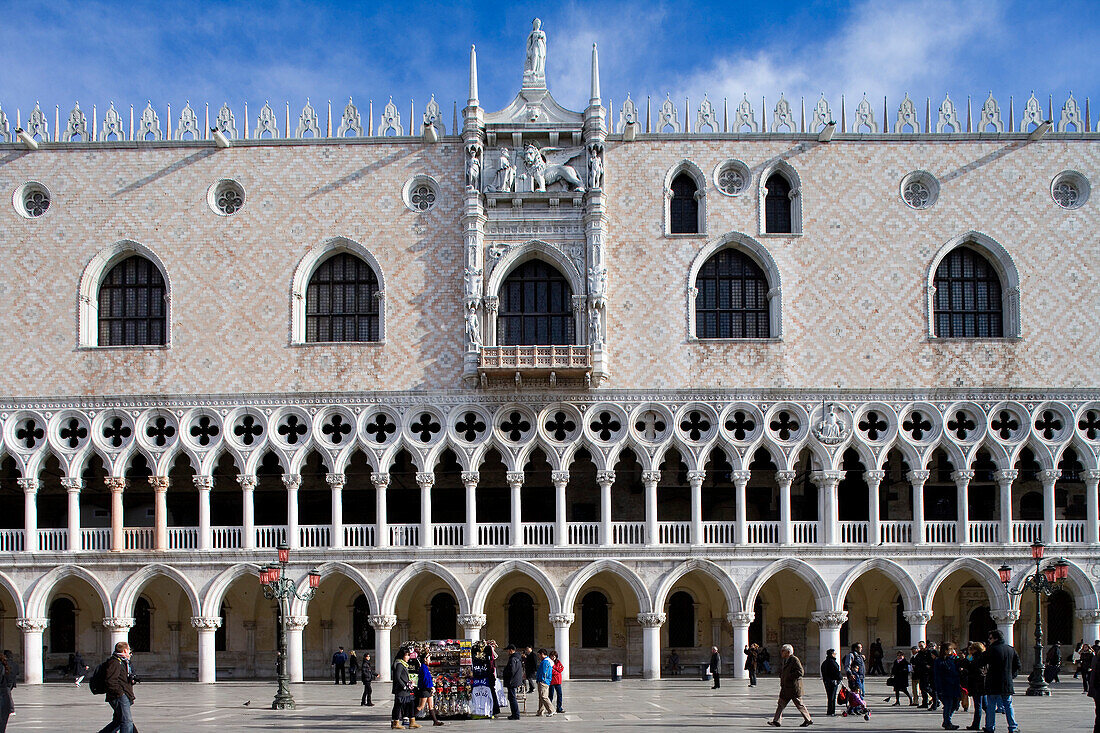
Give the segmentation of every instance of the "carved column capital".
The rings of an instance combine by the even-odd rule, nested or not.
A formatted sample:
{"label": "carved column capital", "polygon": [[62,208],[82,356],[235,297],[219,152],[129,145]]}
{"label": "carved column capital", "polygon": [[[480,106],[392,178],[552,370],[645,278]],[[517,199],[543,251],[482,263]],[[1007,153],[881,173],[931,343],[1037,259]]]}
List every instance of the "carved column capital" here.
{"label": "carved column capital", "polygon": [[557,471],[552,471],[551,478],[552,482],[555,487],[566,485],[569,482],[570,474],[568,470],[559,470]]}
{"label": "carved column capital", "polygon": [[27,618],[18,618],[15,620],[16,626],[25,632],[36,632],[40,633],[48,627],[49,623],[49,618],[37,618],[29,617]]}
{"label": "carved column capital", "polygon": [[1045,469],[1039,472],[1039,477],[1044,486],[1054,484],[1061,476],[1062,472],[1057,469]]}
{"label": "carved column capital", "polygon": [[736,470],[731,472],[731,479],[732,481],[738,489],[744,488],[747,484],[750,478],[750,471],[746,470]]}
{"label": "carved column capital", "polygon": [[461,474],[461,480],[464,486],[468,488],[472,486],[476,487],[480,479],[480,475],[478,471],[463,471]]}
{"label": "carved column capital", "polygon": [[486,614],[467,613],[469,614],[460,614],[457,619],[459,626],[465,629],[480,629],[484,627],[487,621]]}
{"label": "carved column capital", "polygon": [[524,473],[521,471],[508,471],[506,474],[506,481],[511,489],[516,489],[522,487],[524,480]]}
{"label": "carved column capital", "polygon": [[491,314],[496,314],[499,307],[499,296],[491,295],[485,297],[483,300],[486,311]]}
{"label": "carved column capital", "polygon": [[1007,484],[1009,487],[1015,481],[1019,474],[1018,469],[1003,469],[995,472],[994,475],[995,480],[999,485],[1003,487]]}
{"label": "carved column capital", "polygon": [[135,625],[135,619],[128,617],[107,617],[102,620],[102,624],[107,630],[118,632],[127,631]]}
{"label": "carved column capital", "polygon": [[368,622],[374,629],[387,631],[392,629],[397,623],[397,619],[396,615],[382,614],[377,615],[372,615],[368,617]]}
{"label": "carved column capital", "polygon": [[554,628],[568,628],[574,622],[575,618],[574,614],[570,613],[553,613],[555,614],[550,614],[549,619]]}
{"label": "carved column capital", "polygon": [[29,478],[21,478],[17,479],[17,485],[21,488],[24,493],[31,494],[37,493],[40,484],[39,479],[33,477]]}
{"label": "carved column capital", "polygon": [[687,478],[689,485],[694,488],[700,486],[706,477],[706,472],[703,470],[693,470],[687,472]]}
{"label": "carved column capital", "polygon": [[964,488],[967,487],[976,474],[975,470],[966,469],[968,470],[957,470],[952,472],[951,477],[956,486]]}
{"label": "carved column capital", "polygon": [[906,621],[911,624],[926,625],[932,618],[932,612],[928,610],[919,609],[921,610],[903,611],[903,615]]}
{"label": "carved column capital", "polygon": [[333,490],[339,490],[343,488],[346,482],[346,477],[344,473],[326,473],[325,480]]}
{"label": "carved column capital", "polygon": [[85,485],[84,480],[80,478],[72,478],[66,477],[61,479],[61,485],[68,493],[76,493],[81,491]]}
{"label": "carved column capital", "polygon": [[258,479],[256,475],[251,475],[241,474],[236,477],[236,480],[244,491],[253,491],[256,487]]}
{"label": "carved column capital", "polygon": [[1005,624],[1014,623],[1020,619],[1021,615],[1021,611],[1017,609],[995,609],[990,612],[991,619],[998,624]]}
{"label": "carved column capital", "polygon": [[[1094,609],[1084,609],[1076,611],[1077,618],[1090,623],[1100,623],[1100,610]],[[1019,610],[1015,612],[1019,615]]]}
{"label": "carved column capital", "polygon": [[105,486],[111,493],[122,492],[126,489],[128,482],[125,477],[105,477]]}
{"label": "carved column capital", "polygon": [[645,628],[659,628],[666,621],[666,614],[662,613],[639,613],[637,616],[638,623]]}
{"label": "carved column capital", "polygon": [[835,489],[839,483],[845,476],[845,471],[829,470],[823,471],[815,471],[811,473],[811,480],[821,488]]}
{"label": "carved column capital", "polygon": [[283,476],[284,484],[289,491],[296,491],[300,489],[302,478],[300,474],[287,474]]}
{"label": "carved column capital", "polygon": [[609,485],[613,483],[615,479],[615,470],[602,470],[596,472],[596,482],[602,487],[605,485]]}
{"label": "carved column capital", "polygon": [[193,477],[193,482],[197,490],[202,491],[208,491],[213,489],[214,480],[212,476],[201,476],[197,475]]}
{"label": "carved column capital", "polygon": [[376,490],[383,490],[387,489],[390,483],[390,475],[387,471],[382,473],[371,473],[371,481]]}
{"label": "carved column capital", "polygon": [[871,470],[864,472],[864,477],[869,486],[878,486],[885,477],[887,473],[883,470]]}
{"label": "carved column capital", "polygon": [[917,489],[923,488],[930,475],[930,471],[926,470],[911,470],[906,475],[906,477],[912,486]]}
{"label": "carved column capital", "polygon": [[304,615],[298,616],[294,615],[290,615],[285,618],[286,626],[288,631],[301,631],[308,625],[309,617]]}
{"label": "carved column capital", "polygon": [[644,484],[658,484],[661,478],[661,470],[646,470],[642,472],[641,477]]}
{"label": "carved column capital", "polygon": [[751,624],[755,619],[755,613],[752,611],[742,611],[738,612],[729,612],[726,617],[730,624],[735,627],[745,627]]}
{"label": "carved column capital", "polygon": [[821,628],[830,629],[838,629],[848,620],[848,615],[846,611],[815,611],[811,613],[811,620]]}
{"label": "carved column capital", "polygon": [[156,493],[166,492],[169,488],[170,480],[168,476],[150,476],[149,481]]}
{"label": "carved column capital", "polygon": [[779,470],[775,475],[777,482],[781,488],[789,488],[796,476],[796,472],[791,470]]}
{"label": "carved column capital", "polygon": [[1083,472],[1083,476],[1086,483],[1091,483],[1095,484],[1100,482],[1100,470],[1092,469],[1088,469]]}
{"label": "carved column capital", "polygon": [[190,623],[192,627],[198,630],[203,630],[212,631],[221,627],[223,622],[221,617],[202,617],[190,617]]}
{"label": "carved column capital", "polygon": [[433,472],[416,472],[416,482],[420,489],[425,490],[429,490],[434,486],[435,480],[435,476]]}

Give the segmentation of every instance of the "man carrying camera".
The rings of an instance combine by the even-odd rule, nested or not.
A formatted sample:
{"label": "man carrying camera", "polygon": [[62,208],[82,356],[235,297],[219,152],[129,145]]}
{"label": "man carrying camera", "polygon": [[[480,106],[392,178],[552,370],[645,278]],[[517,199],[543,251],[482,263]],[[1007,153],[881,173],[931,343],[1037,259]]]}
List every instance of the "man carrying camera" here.
{"label": "man carrying camera", "polygon": [[133,689],[135,679],[130,662],[131,651],[128,642],[119,642],[115,645],[113,655],[104,663],[105,667],[103,672],[106,689],[105,701],[112,707],[114,715],[111,722],[98,733],[136,733],[131,713],[131,707],[135,700]]}

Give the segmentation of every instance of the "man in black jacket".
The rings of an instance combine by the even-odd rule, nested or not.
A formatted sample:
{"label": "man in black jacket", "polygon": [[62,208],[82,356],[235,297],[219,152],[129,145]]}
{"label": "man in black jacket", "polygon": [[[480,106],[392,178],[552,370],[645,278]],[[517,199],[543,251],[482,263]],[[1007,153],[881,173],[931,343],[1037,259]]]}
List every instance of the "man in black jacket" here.
{"label": "man in black jacket", "polygon": [[983,730],[991,733],[995,731],[996,714],[998,707],[1002,707],[1005,713],[1009,733],[1016,733],[1018,725],[1014,716],[1012,698],[1014,694],[1013,679],[1019,672],[1021,664],[1018,655],[1012,646],[1005,644],[1003,635],[1000,630],[995,629],[989,632],[989,644],[982,658],[982,663],[987,669],[985,685],[985,702],[986,718]]}
{"label": "man in black jacket", "polygon": [[842,678],[841,671],[836,655],[836,649],[828,649],[826,658],[822,663],[820,670],[827,697],[827,716],[836,716],[836,702],[839,685]]}
{"label": "man in black jacket", "polygon": [[133,689],[134,678],[130,664],[130,648],[127,642],[119,642],[115,645],[113,655],[106,661],[105,676],[106,690],[105,701],[113,708],[113,717],[111,722],[98,733],[134,733],[134,725],[131,713],[131,707],[135,700]]}
{"label": "man in black jacket", "polygon": [[516,649],[515,645],[510,644],[507,648],[511,655],[509,659],[505,670],[504,681],[507,688],[507,693],[510,710],[509,720],[520,720],[518,701],[516,695],[518,690],[522,691],[525,686],[525,674],[521,656]]}
{"label": "man in black jacket", "polygon": [[712,645],[711,652],[712,652],[709,664],[709,668],[712,675],[713,681],[712,689],[720,689],[721,665],[721,658],[719,652],[718,647]]}
{"label": "man in black jacket", "polygon": [[374,704],[371,699],[372,695],[372,683],[376,675],[374,669],[370,654],[365,652],[360,667],[360,672],[364,690],[361,699],[361,706],[373,706]]}

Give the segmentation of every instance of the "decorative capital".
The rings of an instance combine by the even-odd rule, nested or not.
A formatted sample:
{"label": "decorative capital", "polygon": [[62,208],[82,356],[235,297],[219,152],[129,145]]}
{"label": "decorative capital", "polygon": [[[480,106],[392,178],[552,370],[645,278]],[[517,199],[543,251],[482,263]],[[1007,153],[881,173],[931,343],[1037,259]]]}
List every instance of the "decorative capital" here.
{"label": "decorative capital", "polygon": [[463,471],[461,474],[461,480],[465,487],[466,486],[473,485],[475,488],[479,481],[480,475],[478,471]]}
{"label": "decorative capital", "polygon": [[467,614],[460,614],[457,619],[459,626],[465,629],[480,629],[486,624],[487,618],[485,614],[478,614],[471,613]]}
{"label": "decorative capital", "polygon": [[257,476],[253,475],[242,474],[237,476],[237,481],[244,491],[253,491],[257,484]]}
{"label": "decorative capital", "polygon": [[553,614],[550,614],[549,619],[552,625],[556,628],[568,628],[574,622],[575,618],[574,614],[570,613],[557,613]]}
{"label": "decorative capital", "polygon": [[746,470],[736,470],[731,472],[731,480],[739,490],[745,487],[750,479],[750,471]]}
{"label": "decorative capital", "polygon": [[1020,619],[1021,615],[1021,611],[1017,609],[996,609],[989,612],[993,621],[998,624],[1005,624],[1014,623]]}
{"label": "decorative capital", "polygon": [[372,473],[370,478],[373,485],[376,489],[383,490],[389,487],[390,481],[390,476],[388,472],[383,473]]}
{"label": "decorative capital", "polygon": [[[1100,610],[1094,609],[1084,609],[1076,611],[1077,618],[1090,623],[1100,623]],[[1016,611],[1017,615],[1020,613]]]}
{"label": "decorative capital", "polygon": [[285,618],[287,629],[289,631],[302,631],[308,624],[309,619],[308,616],[296,616],[292,615]]}
{"label": "decorative capital", "polygon": [[930,475],[930,471],[926,470],[911,470],[906,475],[907,478],[912,486],[918,488],[923,487]]}
{"label": "decorative capital", "polygon": [[878,484],[885,478],[886,474],[885,470],[871,470],[864,472],[865,481],[869,483]]}
{"label": "decorative capital", "polygon": [[1092,469],[1088,469],[1083,472],[1084,478],[1087,482],[1100,482],[1100,470]]}
{"label": "decorative capital", "polygon": [[846,471],[826,470],[824,471],[815,471],[811,473],[811,479],[821,488],[835,489],[839,483],[844,477]]}
{"label": "decorative capital", "polygon": [[107,617],[102,620],[102,625],[108,630],[118,632],[127,631],[135,625],[135,619],[128,617]]}
{"label": "decorative capital", "polygon": [[687,480],[692,487],[700,486],[705,479],[706,473],[704,470],[693,470],[687,472]]}
{"label": "decorative capital", "polygon": [[755,618],[755,613],[752,611],[742,611],[738,612],[729,612],[726,617],[733,627],[745,627],[751,624]]}
{"label": "decorative capital", "polygon": [[48,627],[49,623],[49,618],[16,618],[16,626],[25,632],[36,632],[40,633]]}
{"label": "decorative capital", "polygon": [[213,489],[214,480],[212,476],[201,476],[197,475],[193,477],[193,482],[197,490],[202,491],[208,491]]}
{"label": "decorative capital", "polygon": [[994,475],[995,480],[998,484],[1003,486],[1006,484],[1011,486],[1012,482],[1018,477],[1019,473],[1018,469],[1003,469],[995,472]]}
{"label": "decorative capital", "polygon": [[811,613],[811,620],[821,628],[830,629],[838,629],[848,620],[848,615],[846,611],[815,611]]}
{"label": "decorative capital", "polygon": [[777,482],[781,487],[789,489],[791,484],[796,476],[796,472],[791,470],[780,470],[775,473]]}
{"label": "decorative capital", "polygon": [[198,630],[207,630],[211,631],[221,627],[222,625],[222,617],[191,617],[190,622],[192,627]]}
{"label": "decorative capital", "polygon": [[976,474],[974,470],[967,469],[965,470],[956,470],[951,475],[952,480],[955,482],[956,486],[967,487]]}
{"label": "decorative capital", "polygon": [[283,481],[286,487],[290,491],[296,491],[300,489],[302,479],[300,474],[287,474],[283,476]]}
{"label": "decorative capital", "polygon": [[368,617],[368,622],[375,630],[391,630],[397,623],[397,619],[396,615],[372,615]]}
{"label": "decorative capital", "polygon": [[661,478],[661,470],[646,470],[641,473],[641,478],[644,484],[658,484]]}
{"label": "decorative capital", "polygon": [[346,477],[344,473],[327,473],[325,477],[326,482],[328,483],[333,490],[338,490],[343,488],[346,481]]}
{"label": "decorative capital", "polygon": [[170,480],[168,476],[150,476],[149,481],[155,492],[166,492],[169,487]]}
{"label": "decorative capital", "polygon": [[510,488],[515,489],[522,487],[524,480],[524,473],[521,471],[508,471],[506,474],[506,480]]}
{"label": "decorative capital", "polygon": [[928,610],[903,611],[903,615],[906,621],[911,624],[922,625],[926,625],[932,619],[932,612]]}
{"label": "decorative capital", "polygon": [[662,613],[640,613],[636,616],[638,621],[644,628],[659,628],[666,621],[666,614]]}
{"label": "decorative capital", "polygon": [[1039,472],[1040,479],[1043,484],[1052,484],[1057,481],[1057,479],[1061,477],[1062,472],[1057,469],[1045,469]]}
{"label": "decorative capital", "polygon": [[435,480],[435,476],[433,472],[417,472],[415,478],[417,485],[423,490],[429,490],[434,486]]}
{"label": "decorative capital", "polygon": [[32,478],[21,478],[17,479],[18,486],[26,493],[37,493],[39,486],[39,479],[31,477]]}
{"label": "decorative capital", "polygon": [[560,485],[563,486],[569,482],[570,475],[568,470],[560,470],[556,471],[552,471],[551,478],[553,484],[556,487]]}
{"label": "decorative capital", "polygon": [[123,492],[128,484],[126,477],[105,477],[105,486],[112,492]]}
{"label": "decorative capital", "polygon": [[80,492],[85,486],[84,480],[80,478],[72,478],[66,477],[61,479],[61,485],[68,493]]}
{"label": "decorative capital", "polygon": [[609,485],[613,483],[615,479],[615,470],[600,470],[602,471],[597,471],[596,480],[601,487],[606,484]]}

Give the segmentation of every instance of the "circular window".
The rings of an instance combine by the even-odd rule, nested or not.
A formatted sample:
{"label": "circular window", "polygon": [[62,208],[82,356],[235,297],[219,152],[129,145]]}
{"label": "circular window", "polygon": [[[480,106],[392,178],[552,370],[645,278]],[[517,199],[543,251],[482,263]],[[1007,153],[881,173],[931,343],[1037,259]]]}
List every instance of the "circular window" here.
{"label": "circular window", "polygon": [[748,168],[743,162],[731,159],[719,164],[714,173],[714,182],[719,191],[728,196],[737,196],[741,194],[749,187],[752,177]]}
{"label": "circular window", "polygon": [[1054,178],[1051,185],[1051,194],[1054,201],[1061,207],[1065,209],[1076,209],[1083,205],[1089,197],[1090,187],[1087,179],[1076,171],[1064,171]]}
{"label": "circular window", "polygon": [[244,189],[237,181],[227,179],[219,181],[211,187],[208,193],[208,203],[213,211],[222,216],[230,216],[241,210],[244,204]]}
{"label": "circular window", "polygon": [[13,198],[13,203],[18,213],[26,218],[37,218],[43,216],[49,208],[51,201],[50,193],[44,185],[38,182],[32,181],[26,183],[17,189]]}
{"label": "circular window", "polygon": [[418,175],[408,181],[403,188],[402,197],[407,208],[418,213],[425,212],[433,208],[439,196],[438,185],[434,179],[425,175]]}
{"label": "circular window", "polygon": [[930,208],[937,202],[939,191],[939,184],[936,178],[926,171],[915,171],[903,178],[901,185],[901,194],[904,201],[910,208],[921,210]]}

